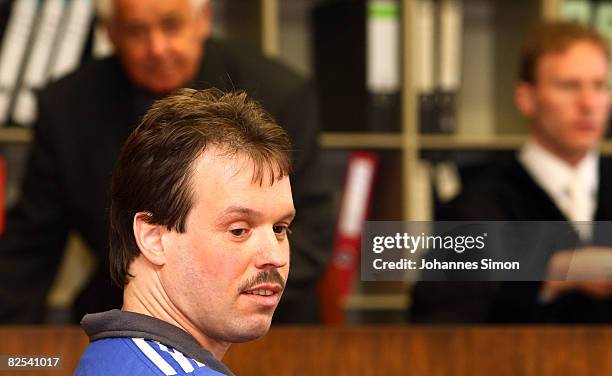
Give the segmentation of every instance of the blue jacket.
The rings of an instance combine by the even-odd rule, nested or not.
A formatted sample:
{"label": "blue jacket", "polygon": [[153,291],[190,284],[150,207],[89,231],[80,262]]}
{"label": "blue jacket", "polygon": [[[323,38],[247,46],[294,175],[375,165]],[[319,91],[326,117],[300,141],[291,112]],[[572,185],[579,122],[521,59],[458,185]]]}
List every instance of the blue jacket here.
{"label": "blue jacket", "polygon": [[129,375],[133,376],[148,375],[213,375],[218,376],[223,374],[214,370],[202,363],[158,342],[139,338],[108,338],[97,340],[91,343],[82,357],[75,373],[78,376],[119,375]]}
{"label": "blue jacket", "polygon": [[136,313],[114,310],[85,316],[81,324],[89,336],[91,341],[81,359],[75,372],[76,376],[128,375],[132,376],[149,375],[208,375],[213,376],[232,375],[231,371],[198,344],[190,335],[179,328],[158,319]]}

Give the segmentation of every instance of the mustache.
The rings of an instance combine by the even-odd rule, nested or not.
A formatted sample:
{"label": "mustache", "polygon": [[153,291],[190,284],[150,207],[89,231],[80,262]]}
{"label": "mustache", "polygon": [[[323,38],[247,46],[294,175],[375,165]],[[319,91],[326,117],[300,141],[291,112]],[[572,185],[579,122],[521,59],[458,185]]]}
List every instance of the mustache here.
{"label": "mustache", "polygon": [[257,285],[262,284],[268,283],[279,284],[284,291],[285,285],[285,281],[278,271],[275,268],[270,270],[265,270],[261,271],[255,276],[251,278],[244,283],[239,287],[239,294]]}

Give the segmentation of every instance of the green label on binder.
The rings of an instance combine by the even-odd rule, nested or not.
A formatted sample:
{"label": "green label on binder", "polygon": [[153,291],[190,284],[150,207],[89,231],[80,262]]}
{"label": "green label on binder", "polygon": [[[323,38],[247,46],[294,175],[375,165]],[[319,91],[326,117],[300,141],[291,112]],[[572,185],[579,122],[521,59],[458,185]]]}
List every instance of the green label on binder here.
{"label": "green label on binder", "polygon": [[389,18],[398,19],[400,15],[400,10],[398,4],[393,2],[384,2],[377,1],[368,3],[368,17],[375,18]]}

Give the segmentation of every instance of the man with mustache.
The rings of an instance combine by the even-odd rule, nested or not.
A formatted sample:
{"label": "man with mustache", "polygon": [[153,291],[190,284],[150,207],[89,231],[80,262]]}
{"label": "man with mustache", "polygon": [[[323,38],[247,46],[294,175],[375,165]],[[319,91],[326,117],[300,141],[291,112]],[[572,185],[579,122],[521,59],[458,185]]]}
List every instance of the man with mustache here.
{"label": "man with mustache", "polygon": [[110,254],[111,273],[115,282],[124,289],[123,309],[84,316],[82,324],[91,341],[76,371],[76,375],[213,374],[232,374],[220,361],[230,344],[256,339],[268,331],[274,311],[281,297],[289,271],[289,227],[295,215],[289,179],[291,168],[291,146],[286,132],[256,103],[243,92],[225,93],[212,89],[201,91],[182,89],[174,95],[156,102],[126,142],[113,177],[111,213]]}
{"label": "man with mustache", "polygon": [[[607,129],[610,109],[608,42],[593,29],[570,22],[552,22],[536,25],[529,33],[520,56],[519,77],[515,92],[516,106],[529,123],[528,140],[513,159],[502,164],[496,163],[481,168],[464,182],[463,193],[441,210],[440,220],[513,221],[560,221],[566,230],[558,235],[558,247],[545,256],[543,282],[461,283],[418,283],[413,292],[412,320],[423,322],[518,322],[609,323],[612,319],[612,255],[609,225],[597,221],[612,221],[612,162],[606,158],[600,158],[598,147]],[[562,240],[566,232],[570,240]]]}
{"label": "man with mustache", "polygon": [[[74,73],[49,86],[39,95],[39,121],[21,192],[21,198],[8,215],[5,232],[0,240],[0,322],[36,323],[43,320],[47,293],[55,276],[69,230],[78,232],[94,254],[97,261],[93,275],[76,298],[72,320],[79,320],[86,313],[97,312],[121,305],[121,292],[113,288],[108,271],[108,217],[110,177],[122,144],[154,100],[161,98],[180,87],[238,89],[247,91],[287,130],[294,145],[294,203],[302,215],[294,225],[292,237],[294,273],[288,282],[284,300],[275,319],[281,322],[316,322],[318,318],[316,284],[325,267],[330,254],[331,211],[330,197],[320,183],[317,146],[318,122],[316,99],[309,85],[288,68],[253,51],[211,38],[212,9],[211,0],[98,0],[98,15],[108,30],[116,52],[114,56],[86,64]],[[22,284],[24,274],[29,280]]]}

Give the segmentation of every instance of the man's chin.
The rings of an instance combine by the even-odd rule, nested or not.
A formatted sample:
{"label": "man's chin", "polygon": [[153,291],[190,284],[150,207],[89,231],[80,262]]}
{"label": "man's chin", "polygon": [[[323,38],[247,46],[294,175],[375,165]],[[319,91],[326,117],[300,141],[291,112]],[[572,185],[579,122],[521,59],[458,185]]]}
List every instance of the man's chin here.
{"label": "man's chin", "polygon": [[259,338],[266,334],[269,330],[271,325],[271,316],[269,317],[257,317],[245,320],[239,334],[237,336],[232,342],[238,343],[251,341]]}
{"label": "man's chin", "polygon": [[576,155],[585,155],[594,150],[599,146],[600,139],[596,138],[595,139],[591,138],[587,138],[579,139],[581,138],[576,138],[568,145],[567,149],[572,152]]}
{"label": "man's chin", "polygon": [[183,86],[181,84],[172,82],[167,84],[163,83],[162,84],[158,83],[153,84],[145,87],[148,91],[158,96],[163,96],[168,95]]}
{"label": "man's chin", "polygon": [[571,132],[566,139],[567,143],[572,146],[576,149],[586,150],[590,150],[596,147],[603,137],[605,133],[600,129],[595,130],[589,129],[577,129]]}
{"label": "man's chin", "polygon": [[149,77],[145,80],[141,80],[137,85],[152,93],[159,96],[163,96],[167,95],[184,86],[186,81],[180,80],[176,77],[170,78],[163,78],[163,76],[157,75],[151,75],[150,77],[156,79],[152,80]]}

